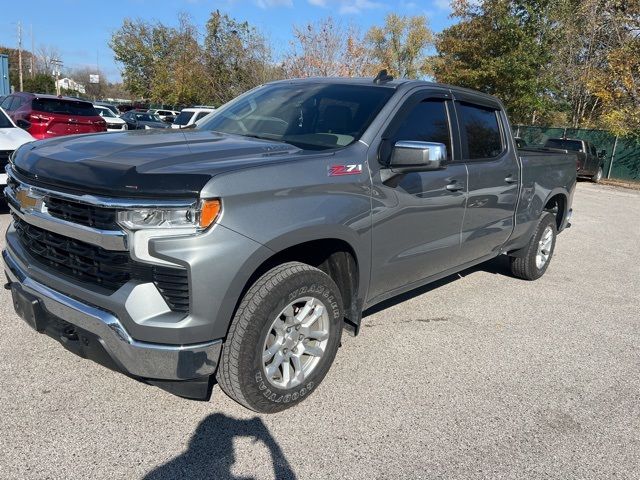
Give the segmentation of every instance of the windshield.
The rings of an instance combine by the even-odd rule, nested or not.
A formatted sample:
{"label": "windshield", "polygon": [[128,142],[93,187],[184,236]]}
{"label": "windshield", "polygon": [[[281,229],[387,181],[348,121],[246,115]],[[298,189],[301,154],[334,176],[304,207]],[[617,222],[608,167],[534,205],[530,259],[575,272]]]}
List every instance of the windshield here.
{"label": "windshield", "polygon": [[2,109],[0,109],[0,128],[14,128],[14,126],[6,115]]}
{"label": "windshield", "polygon": [[269,85],[257,89],[233,101],[209,115],[197,128],[202,129],[279,141],[295,145],[303,149],[318,150],[343,147],[358,140],[382,107],[395,91],[391,88],[384,88],[373,86],[334,84],[294,84]]}
{"label": "windshield", "polygon": [[176,125],[187,125],[189,121],[193,116],[195,112],[189,111],[182,111],[175,119],[173,123]]}
{"label": "windshield", "polygon": [[116,117],[111,110],[105,107],[95,107],[98,114],[102,117],[112,118],[116,118]]}
{"label": "windshield", "polygon": [[163,121],[155,114],[141,113],[135,113],[134,115],[136,119],[136,120],[140,121],[161,122]]}
{"label": "windshield", "polygon": [[548,139],[545,145],[546,147],[559,149],[579,152],[582,151],[582,142],[575,140],[553,139]]}

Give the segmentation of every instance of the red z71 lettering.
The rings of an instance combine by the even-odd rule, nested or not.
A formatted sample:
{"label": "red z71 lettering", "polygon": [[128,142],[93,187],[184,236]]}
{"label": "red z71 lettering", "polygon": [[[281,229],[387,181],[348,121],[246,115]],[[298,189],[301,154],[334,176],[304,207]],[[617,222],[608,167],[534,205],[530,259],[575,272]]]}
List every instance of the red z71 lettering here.
{"label": "red z71 lettering", "polygon": [[362,173],[362,164],[353,164],[349,165],[334,165],[330,166],[329,171],[329,176],[357,175]]}

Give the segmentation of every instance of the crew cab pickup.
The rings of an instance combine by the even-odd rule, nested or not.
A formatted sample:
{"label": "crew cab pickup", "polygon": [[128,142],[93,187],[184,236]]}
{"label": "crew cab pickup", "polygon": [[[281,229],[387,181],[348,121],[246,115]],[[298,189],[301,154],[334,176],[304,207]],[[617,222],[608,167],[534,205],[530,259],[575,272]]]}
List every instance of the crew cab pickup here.
{"label": "crew cab pickup", "polygon": [[500,255],[508,255],[514,276],[529,280],[540,278],[550,265],[558,233],[568,226],[576,180],[575,160],[563,152],[516,150],[506,112],[497,98],[469,90],[421,81],[393,80],[382,75],[373,79],[312,79],[274,82],[251,90],[219,109],[196,128],[140,131],[67,137],[28,144],[16,151],[7,170],[9,182],[5,191],[13,216],[3,256],[16,311],[31,327],[60,341],[66,348],[135,378],[187,398],[208,399],[215,382],[236,401],[258,412],[277,412],[300,402],[318,387],[335,358],[343,329],[357,335],[365,308]]}

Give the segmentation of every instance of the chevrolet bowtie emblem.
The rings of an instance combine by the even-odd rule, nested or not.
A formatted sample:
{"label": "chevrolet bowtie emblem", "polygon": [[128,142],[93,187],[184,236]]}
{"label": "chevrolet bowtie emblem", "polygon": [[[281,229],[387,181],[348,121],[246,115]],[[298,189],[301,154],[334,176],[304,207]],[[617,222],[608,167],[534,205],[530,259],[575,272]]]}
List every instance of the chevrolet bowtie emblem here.
{"label": "chevrolet bowtie emblem", "polygon": [[38,198],[32,197],[28,190],[21,189],[17,191],[16,195],[16,199],[22,209],[31,209],[36,207],[37,205]]}

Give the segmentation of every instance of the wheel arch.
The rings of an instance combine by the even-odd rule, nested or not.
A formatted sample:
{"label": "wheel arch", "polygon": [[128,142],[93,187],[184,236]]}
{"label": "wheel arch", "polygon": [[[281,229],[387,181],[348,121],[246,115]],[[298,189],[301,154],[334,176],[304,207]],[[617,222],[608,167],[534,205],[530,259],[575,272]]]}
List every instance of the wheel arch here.
{"label": "wheel arch", "polygon": [[336,234],[339,230],[324,227],[324,235],[319,235],[318,229],[310,228],[280,236],[265,244],[263,248],[247,260],[230,288],[229,297],[233,299],[233,308],[224,313],[224,317],[228,319],[225,332],[228,332],[233,316],[246,292],[257,279],[273,267],[289,261],[299,261],[313,266],[328,274],[337,285],[343,298],[345,321],[345,325],[351,333],[358,334],[365,292],[368,287],[368,263],[358,254],[359,242],[357,235],[349,233]]}
{"label": "wheel arch", "polygon": [[556,218],[556,227],[558,232],[562,231],[568,212],[567,206],[568,204],[568,197],[567,193],[559,189],[550,193],[545,201],[544,206],[540,215],[541,215],[543,211],[547,211],[553,214]]}

